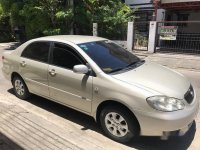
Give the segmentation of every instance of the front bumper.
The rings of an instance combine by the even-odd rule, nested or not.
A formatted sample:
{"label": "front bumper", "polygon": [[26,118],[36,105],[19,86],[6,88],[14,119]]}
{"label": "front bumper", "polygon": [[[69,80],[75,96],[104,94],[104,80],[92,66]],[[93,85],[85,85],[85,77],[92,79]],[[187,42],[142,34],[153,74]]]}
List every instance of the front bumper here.
{"label": "front bumper", "polygon": [[192,104],[188,104],[185,108],[185,109],[177,111],[171,112],[163,112],[157,111],[149,112],[135,111],[135,114],[139,122],[140,126],[140,134],[144,136],[165,136],[172,133],[173,132],[177,131],[181,134],[178,135],[182,135],[185,134],[188,130],[190,126],[190,125],[194,120],[194,119],[197,115],[199,108],[199,101],[196,100],[196,95]]}
{"label": "front bumper", "polygon": [[181,129],[174,131],[164,131],[162,136],[161,137],[162,140],[166,140],[170,137],[168,136],[174,136],[172,135],[178,136],[182,136],[186,134],[187,132],[191,127],[193,123],[192,121],[190,124]]}

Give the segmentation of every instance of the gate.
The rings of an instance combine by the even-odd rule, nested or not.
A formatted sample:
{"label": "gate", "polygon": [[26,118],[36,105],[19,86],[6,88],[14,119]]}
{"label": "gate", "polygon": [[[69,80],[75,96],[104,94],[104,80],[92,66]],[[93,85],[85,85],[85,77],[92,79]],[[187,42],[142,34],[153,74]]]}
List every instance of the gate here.
{"label": "gate", "polygon": [[144,50],[144,51],[146,50],[147,52],[148,48],[148,44],[149,30],[149,22],[145,22],[147,21],[143,22],[134,22],[134,48],[133,46],[134,50]]}
{"label": "gate", "polygon": [[163,52],[167,52],[186,53],[200,54],[200,21],[166,21],[164,22],[158,22],[157,27],[156,46],[156,51]]}

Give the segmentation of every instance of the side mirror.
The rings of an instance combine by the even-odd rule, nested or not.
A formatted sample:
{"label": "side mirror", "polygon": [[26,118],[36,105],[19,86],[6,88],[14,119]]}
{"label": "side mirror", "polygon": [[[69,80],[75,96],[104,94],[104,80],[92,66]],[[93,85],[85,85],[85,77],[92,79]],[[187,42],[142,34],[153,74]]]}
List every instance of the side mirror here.
{"label": "side mirror", "polygon": [[79,74],[85,74],[89,72],[89,70],[87,66],[85,65],[75,65],[73,68],[73,72]]}

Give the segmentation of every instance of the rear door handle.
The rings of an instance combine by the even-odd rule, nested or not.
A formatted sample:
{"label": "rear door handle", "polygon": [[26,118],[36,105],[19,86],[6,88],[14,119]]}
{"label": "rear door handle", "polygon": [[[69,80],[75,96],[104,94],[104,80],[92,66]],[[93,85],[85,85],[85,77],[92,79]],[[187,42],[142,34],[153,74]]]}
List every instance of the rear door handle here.
{"label": "rear door handle", "polygon": [[24,61],[23,61],[20,63],[22,67],[25,67],[26,66],[26,62]]}
{"label": "rear door handle", "polygon": [[50,68],[49,73],[51,76],[55,76],[56,74],[56,73],[55,69],[51,69]]}

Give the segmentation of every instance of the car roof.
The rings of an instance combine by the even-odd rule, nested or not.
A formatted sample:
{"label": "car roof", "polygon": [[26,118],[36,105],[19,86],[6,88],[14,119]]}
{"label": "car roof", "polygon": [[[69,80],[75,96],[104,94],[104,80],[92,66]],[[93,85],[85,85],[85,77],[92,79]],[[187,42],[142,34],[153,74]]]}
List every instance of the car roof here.
{"label": "car roof", "polygon": [[35,39],[35,41],[41,40],[56,41],[67,41],[77,44],[85,43],[90,42],[98,41],[107,40],[107,39],[99,37],[93,36],[77,35],[57,35],[53,36],[48,36]]}

